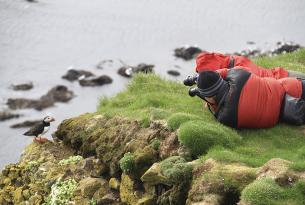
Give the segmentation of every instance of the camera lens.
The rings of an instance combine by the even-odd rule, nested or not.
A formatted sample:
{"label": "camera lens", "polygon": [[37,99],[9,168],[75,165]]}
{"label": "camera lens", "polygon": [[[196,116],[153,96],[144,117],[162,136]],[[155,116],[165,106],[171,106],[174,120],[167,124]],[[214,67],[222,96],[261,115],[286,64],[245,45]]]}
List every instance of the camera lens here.
{"label": "camera lens", "polygon": [[189,94],[191,97],[195,97],[193,96],[197,95],[198,91],[197,88],[190,88],[189,90]]}
{"label": "camera lens", "polygon": [[183,81],[184,85],[189,86],[191,86],[195,84],[196,82],[195,83],[195,78],[193,76],[189,76]]}

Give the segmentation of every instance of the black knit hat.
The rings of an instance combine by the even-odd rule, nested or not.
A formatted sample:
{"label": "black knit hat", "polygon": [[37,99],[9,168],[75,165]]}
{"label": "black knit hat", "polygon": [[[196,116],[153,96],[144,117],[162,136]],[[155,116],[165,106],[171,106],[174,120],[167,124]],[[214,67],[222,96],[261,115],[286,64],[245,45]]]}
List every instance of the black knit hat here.
{"label": "black knit hat", "polygon": [[200,94],[205,97],[210,97],[215,96],[218,92],[218,91],[222,86],[224,83],[223,79],[220,76],[217,72],[211,71],[204,71],[199,73],[198,82],[197,80],[197,85],[199,89]]}

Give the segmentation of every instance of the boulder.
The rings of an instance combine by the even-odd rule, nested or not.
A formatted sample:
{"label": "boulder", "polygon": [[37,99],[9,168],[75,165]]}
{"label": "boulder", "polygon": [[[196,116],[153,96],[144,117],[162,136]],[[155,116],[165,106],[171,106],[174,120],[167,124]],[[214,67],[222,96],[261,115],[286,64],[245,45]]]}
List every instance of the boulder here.
{"label": "boulder", "polygon": [[77,189],[80,190],[82,196],[90,198],[92,198],[92,197],[94,194],[105,182],[103,179],[97,178],[92,178],[88,177],[86,178],[85,178],[79,182],[79,185]]}
{"label": "boulder", "polygon": [[11,85],[11,88],[16,91],[22,91],[29,90],[33,88],[33,83],[31,82],[27,82],[29,83],[15,84]]}
{"label": "boulder", "polygon": [[284,53],[288,53],[293,52],[303,47],[298,44],[295,44],[291,42],[279,42],[277,43],[278,47],[274,50],[273,49],[272,54],[276,54],[276,55]]}
{"label": "boulder", "polygon": [[101,86],[103,85],[112,83],[112,78],[106,75],[101,75],[103,76],[95,77],[86,78],[79,80],[79,84],[82,86]]}
{"label": "boulder", "polygon": [[135,66],[127,66],[127,65],[122,67],[118,70],[118,74],[119,74],[125,77],[133,77],[131,76],[135,73],[149,73],[154,72],[153,67],[154,69],[154,65],[146,64],[142,63]]}
{"label": "boulder", "polygon": [[0,121],[4,121],[7,120],[14,118],[18,118],[22,115],[12,113],[8,111],[0,111]]}
{"label": "boulder", "polygon": [[197,163],[196,167],[193,171],[193,177],[190,192],[189,190],[187,204],[209,204],[209,202],[213,202],[210,204],[236,204],[239,200],[240,194],[243,189],[249,184],[253,182],[256,178],[256,168],[251,168],[241,164],[224,164],[215,161],[211,159],[209,159],[204,162],[200,164]]}
{"label": "boulder", "polygon": [[198,47],[194,46],[183,46],[185,47],[176,48],[174,51],[174,55],[179,58],[181,58],[185,60],[190,60],[194,58],[201,52],[203,51]]}
{"label": "boulder", "polygon": [[42,120],[27,120],[20,123],[17,123],[10,126],[12,128],[22,128],[31,127],[35,125],[41,121]]}
{"label": "boulder", "polygon": [[180,76],[180,72],[175,70],[169,70],[166,72],[170,75],[175,76]]}
{"label": "boulder", "polygon": [[42,96],[38,99],[15,98],[9,98],[6,104],[12,109],[18,109],[33,108],[37,110],[42,110],[49,107],[53,106],[56,102],[67,102],[71,100],[74,96],[74,95],[73,91],[68,90],[67,86],[60,85],[55,86],[55,87],[48,91],[48,93]]}
{"label": "boulder", "polygon": [[92,72],[84,70],[69,69],[65,75],[63,76],[62,77],[62,78],[67,80],[69,81],[73,81],[77,80],[81,77],[86,77],[84,78],[90,77],[95,75]]}
{"label": "boulder", "polygon": [[163,184],[170,185],[168,178],[167,178],[162,174],[161,170],[160,163],[155,163],[145,172],[141,178],[141,181],[145,183],[152,184],[150,185]]}

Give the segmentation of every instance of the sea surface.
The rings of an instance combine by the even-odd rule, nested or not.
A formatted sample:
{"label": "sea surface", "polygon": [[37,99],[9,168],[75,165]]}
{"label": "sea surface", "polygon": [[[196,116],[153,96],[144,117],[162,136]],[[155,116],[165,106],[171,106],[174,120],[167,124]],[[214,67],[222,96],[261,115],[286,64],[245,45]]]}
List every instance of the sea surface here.
{"label": "sea surface", "polygon": [[[0,0],[0,110],[6,109],[6,102],[8,98],[17,97],[38,98],[54,86],[60,84],[68,86],[77,96],[67,104],[59,103],[54,107],[39,112],[32,109],[17,110],[23,117],[16,119],[0,122],[0,170],[5,164],[17,161],[23,149],[32,139],[22,135],[27,129],[12,129],[8,127],[12,124],[26,120],[43,118],[47,114],[51,114],[57,119],[47,136],[51,139],[51,134],[62,120],[86,112],[94,112],[100,97],[104,96],[111,97],[125,88],[129,80],[116,74],[121,65],[120,60],[130,65],[136,65],[142,63],[154,64],[156,73],[168,79],[180,81],[187,75],[193,73],[194,60],[186,62],[173,56],[173,50],[182,45],[197,45],[207,51],[228,52],[239,51],[250,46],[265,49],[273,48],[277,41],[292,41],[305,46],[305,0],[221,0],[217,1],[197,0],[80,0],[38,0],[38,3],[31,3],[24,0]],[[111,76],[114,80],[112,84],[94,88],[80,87],[77,82],[72,83],[61,79],[69,67],[89,70],[98,75],[105,74]],[[29,91],[12,91],[9,85],[31,81],[35,84],[33,89]],[[102,70],[95,67],[101,60],[113,59],[113,64],[106,64]],[[174,78],[166,73],[171,69],[179,71],[182,75]],[[254,41],[255,45],[248,45],[247,41]]]}

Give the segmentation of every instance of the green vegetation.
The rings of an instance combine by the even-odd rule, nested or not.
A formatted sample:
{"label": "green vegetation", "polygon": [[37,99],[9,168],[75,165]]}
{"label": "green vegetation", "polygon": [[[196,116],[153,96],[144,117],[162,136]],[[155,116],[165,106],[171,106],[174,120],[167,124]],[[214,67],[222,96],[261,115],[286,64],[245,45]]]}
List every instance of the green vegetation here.
{"label": "green vegetation", "polygon": [[178,156],[174,156],[166,159],[160,163],[160,166],[162,174],[164,174],[165,177],[168,178],[171,183],[180,183],[183,181],[187,181],[191,179],[192,175],[192,166],[187,164],[184,158]]}
{"label": "green vegetation", "polygon": [[227,147],[232,147],[242,140],[241,139],[240,136],[233,130],[229,128],[225,127],[220,124],[214,124],[202,121],[190,121],[183,124],[180,128],[178,132],[178,137],[180,142],[190,149],[193,156],[198,156],[207,152],[209,148],[215,145],[221,145]]}
{"label": "green vegetation", "polygon": [[123,158],[119,161],[120,167],[123,171],[129,173],[133,171],[135,166],[135,161],[134,157],[132,153],[128,152],[129,153],[125,153]]}
{"label": "green vegetation", "polygon": [[[241,130],[236,132],[217,123],[209,111],[203,107],[202,101],[196,97],[193,98],[188,96],[188,88],[181,83],[165,80],[155,75],[151,74],[148,75],[140,74],[135,76],[125,91],[110,99],[104,98],[102,99],[98,108],[98,112],[111,116],[117,115],[139,119],[162,119],[167,120],[168,124],[171,129],[176,129],[187,120],[185,116],[199,117],[197,118],[205,122],[195,128],[202,130],[209,125],[212,133],[217,131],[230,135],[238,135],[242,137],[242,141],[234,146],[217,145],[213,143],[201,150],[198,149],[194,150],[195,155],[201,153],[208,152],[201,158],[205,159],[211,157],[217,160],[228,162],[241,162],[253,167],[257,167],[262,165],[272,158],[277,157],[288,160],[293,162],[291,168],[299,171],[305,170],[304,156],[301,153],[302,149],[305,153],[305,139],[302,127],[291,126],[283,124],[280,124],[270,129]],[[275,57],[268,57],[253,59],[258,65],[271,68],[272,67],[282,66],[290,70],[295,70],[305,72],[305,48],[299,51],[289,54],[280,55]],[[218,138],[215,143],[222,142]],[[211,136],[212,141],[214,142],[213,136]],[[220,136],[216,133],[216,138]]]}
{"label": "green vegetation", "polygon": [[44,205],[64,205],[69,204],[70,201],[73,196],[75,189],[76,191],[77,186],[77,182],[73,179],[71,179],[53,184],[51,188],[51,192]]}
{"label": "green vegetation", "polygon": [[196,120],[201,118],[197,117],[199,116],[193,115],[182,113],[176,113],[172,115],[168,118],[167,123],[168,127],[172,130],[175,130],[179,128],[181,124],[185,123],[186,122],[192,120]]}
{"label": "green vegetation", "polygon": [[71,156],[67,159],[64,159],[60,161],[59,162],[58,164],[62,166],[65,165],[71,164],[75,164],[84,159],[83,158],[83,157],[78,155],[76,156]]}
{"label": "green vegetation", "polygon": [[277,184],[271,179],[266,178],[264,179],[257,180],[250,184],[243,190],[241,195],[241,199],[246,202],[251,203],[251,205],[283,205],[290,204],[299,205],[304,204],[305,200],[304,191],[305,193],[305,183],[301,181],[297,183],[291,187],[281,187]]}
{"label": "green vegetation", "polygon": [[157,151],[159,150],[160,146],[161,143],[159,139],[154,139],[151,144],[153,149]]}

